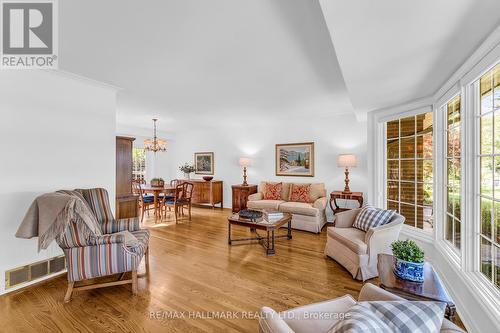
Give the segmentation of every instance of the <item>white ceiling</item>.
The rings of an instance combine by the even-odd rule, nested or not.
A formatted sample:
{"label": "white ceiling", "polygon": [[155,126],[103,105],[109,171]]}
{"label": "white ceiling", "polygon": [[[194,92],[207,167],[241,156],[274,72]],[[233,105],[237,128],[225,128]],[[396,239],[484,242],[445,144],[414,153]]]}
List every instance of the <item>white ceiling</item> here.
{"label": "white ceiling", "polygon": [[428,96],[436,92],[481,43],[500,24],[500,0],[420,0],[416,1],[386,0],[373,1],[367,0],[319,0],[323,10],[350,97],[357,115],[362,117],[366,112],[407,102]]}
{"label": "white ceiling", "polygon": [[230,124],[287,117],[322,116],[355,112],[360,120],[371,110],[395,105],[432,94],[446,80],[500,22],[500,0],[426,0],[412,1],[390,0],[176,0],[66,0],[59,2],[60,69],[121,87],[118,100],[117,122],[126,126],[151,128],[151,117],[160,117],[160,128],[181,129],[213,122]]}
{"label": "white ceiling", "polygon": [[151,127],[151,118],[159,115],[161,128],[192,126],[215,121],[238,122],[266,117],[280,117],[306,114],[315,115],[353,113],[352,108],[319,3],[315,1],[293,0],[251,0],[246,1],[226,0],[158,0],[154,1],[94,0],[60,1],[60,68],[123,88],[119,95],[117,120],[121,124]]}

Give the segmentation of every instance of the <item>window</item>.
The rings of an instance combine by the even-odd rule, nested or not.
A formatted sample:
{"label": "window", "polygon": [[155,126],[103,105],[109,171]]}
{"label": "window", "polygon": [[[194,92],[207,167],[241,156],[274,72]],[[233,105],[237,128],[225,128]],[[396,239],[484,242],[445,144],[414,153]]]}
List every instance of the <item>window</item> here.
{"label": "window", "polygon": [[446,203],[446,215],[444,221],[444,235],[445,239],[453,244],[457,249],[461,249],[461,156],[461,99],[460,95],[447,102],[446,111],[446,127],[445,131],[446,153],[446,163],[445,161],[446,173],[445,197]]}
{"label": "window", "polygon": [[430,112],[386,122],[386,178],[386,204],[388,209],[392,209],[397,211],[406,218],[405,223],[410,226],[429,231],[433,229],[433,162],[432,158],[433,144],[433,124],[432,113]]}
{"label": "window", "polygon": [[478,157],[479,175],[479,205],[480,209],[479,216],[480,225],[479,236],[481,265],[479,270],[494,284],[500,288],[500,63],[498,65],[481,77],[479,81],[480,106],[478,111],[479,131],[479,153]]}
{"label": "window", "polygon": [[141,148],[133,148],[133,170],[132,172],[133,176],[133,180],[145,181],[146,171],[146,157],[145,150]]}

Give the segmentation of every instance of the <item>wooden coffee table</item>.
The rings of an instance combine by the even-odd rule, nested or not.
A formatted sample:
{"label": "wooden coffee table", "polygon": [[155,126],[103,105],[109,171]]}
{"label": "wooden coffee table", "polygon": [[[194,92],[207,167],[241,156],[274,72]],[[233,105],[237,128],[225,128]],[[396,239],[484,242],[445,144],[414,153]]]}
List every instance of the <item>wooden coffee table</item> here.
{"label": "wooden coffee table", "polygon": [[[234,214],[228,217],[228,243],[230,246],[234,242],[245,241],[258,240],[265,250],[267,255],[270,256],[275,254],[275,239],[285,237],[289,240],[292,239],[291,226],[292,215],[288,213],[284,213],[284,217],[276,221],[270,222],[264,221],[256,222],[245,219],[241,219],[238,214]],[[255,235],[254,237],[240,238],[235,239],[231,237],[231,225],[236,225],[249,228]],[[276,235],[280,227],[284,226],[287,223],[287,235]],[[258,234],[257,230],[262,230],[266,232],[266,236]]]}
{"label": "wooden coffee table", "polygon": [[395,275],[393,271],[395,258],[391,255],[387,254],[378,254],[378,264],[377,264],[379,275],[380,287],[408,300],[417,301],[434,301],[443,302],[447,304],[445,312],[445,317],[453,322],[455,321],[456,311],[455,305],[445,290],[443,284],[434,270],[431,264],[426,262],[424,265],[424,282],[420,283],[401,279]]}

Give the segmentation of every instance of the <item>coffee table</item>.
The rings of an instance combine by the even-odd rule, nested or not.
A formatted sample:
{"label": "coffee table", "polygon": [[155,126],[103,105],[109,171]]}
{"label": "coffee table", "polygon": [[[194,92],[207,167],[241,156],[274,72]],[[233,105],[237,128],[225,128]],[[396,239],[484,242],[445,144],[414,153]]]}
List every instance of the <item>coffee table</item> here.
{"label": "coffee table", "polygon": [[[289,240],[292,239],[291,221],[292,217],[290,213],[285,213],[282,219],[270,222],[263,220],[259,222],[240,218],[238,214],[233,214],[228,217],[228,243],[230,246],[234,242],[245,241],[258,240],[265,250],[267,255],[270,256],[275,254],[275,239],[285,237]],[[238,238],[231,238],[231,225],[236,225],[250,228],[250,231],[256,235],[254,237]],[[287,235],[276,235],[279,228],[285,225],[287,223]],[[266,232],[266,235],[260,235],[256,230],[262,230]]]}
{"label": "coffee table", "polygon": [[387,254],[378,254],[378,261],[377,266],[379,274],[380,287],[408,300],[417,301],[434,301],[443,302],[447,304],[445,312],[445,317],[453,322],[455,321],[456,311],[455,305],[445,290],[441,281],[430,263],[426,262],[424,265],[424,283],[414,282],[402,279],[396,276],[393,271],[395,258],[391,255]]}

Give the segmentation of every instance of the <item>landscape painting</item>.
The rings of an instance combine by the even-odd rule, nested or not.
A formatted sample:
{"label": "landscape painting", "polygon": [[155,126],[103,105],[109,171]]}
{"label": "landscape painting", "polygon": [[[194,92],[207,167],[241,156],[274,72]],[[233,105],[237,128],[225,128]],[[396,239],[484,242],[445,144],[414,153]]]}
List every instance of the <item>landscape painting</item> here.
{"label": "landscape painting", "polygon": [[199,152],[194,154],[195,166],[195,174],[213,175],[214,173],[214,153],[212,152]]}
{"label": "landscape painting", "polygon": [[307,143],[277,144],[276,147],[276,176],[295,176],[314,177],[314,142],[309,142]]}

